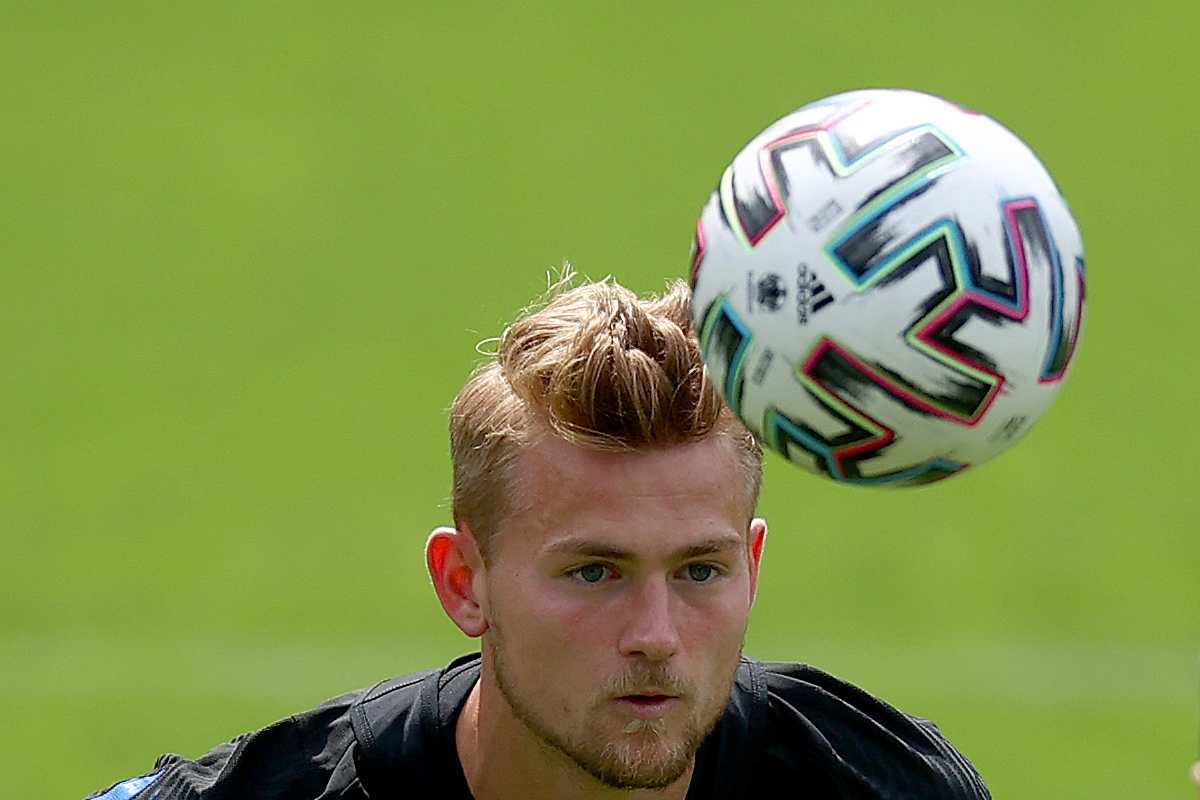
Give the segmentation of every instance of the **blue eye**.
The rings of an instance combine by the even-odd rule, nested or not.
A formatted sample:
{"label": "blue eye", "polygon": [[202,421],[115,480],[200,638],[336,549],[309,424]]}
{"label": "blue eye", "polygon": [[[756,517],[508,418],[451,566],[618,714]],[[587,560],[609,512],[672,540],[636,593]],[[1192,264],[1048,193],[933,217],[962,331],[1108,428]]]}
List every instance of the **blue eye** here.
{"label": "blue eye", "polygon": [[600,564],[589,564],[575,570],[575,574],[586,583],[597,583],[604,579],[608,567]]}
{"label": "blue eye", "polygon": [[717,571],[715,566],[711,564],[701,563],[688,565],[688,575],[691,580],[702,583],[709,581],[717,575]]}

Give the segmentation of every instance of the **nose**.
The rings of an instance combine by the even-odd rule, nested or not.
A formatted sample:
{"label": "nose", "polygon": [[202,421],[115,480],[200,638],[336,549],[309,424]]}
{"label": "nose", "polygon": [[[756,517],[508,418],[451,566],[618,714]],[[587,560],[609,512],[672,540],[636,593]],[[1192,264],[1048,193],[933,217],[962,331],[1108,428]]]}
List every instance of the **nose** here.
{"label": "nose", "polygon": [[631,656],[639,655],[654,661],[666,660],[678,652],[681,645],[679,634],[671,608],[673,599],[665,577],[648,578],[632,595],[627,624],[623,630],[619,645],[621,654]]}

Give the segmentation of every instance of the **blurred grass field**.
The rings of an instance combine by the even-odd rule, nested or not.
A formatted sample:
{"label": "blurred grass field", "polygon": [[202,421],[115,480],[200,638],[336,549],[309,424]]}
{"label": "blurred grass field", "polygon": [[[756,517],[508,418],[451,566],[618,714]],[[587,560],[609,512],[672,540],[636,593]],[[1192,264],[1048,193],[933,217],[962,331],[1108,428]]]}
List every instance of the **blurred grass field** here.
{"label": "blurred grass field", "polygon": [[885,492],[834,487],[770,458],[762,503],[772,528],[747,653],[812,662],[939,723],[980,768],[997,798],[1188,798],[1185,768],[1196,755],[1199,620],[1195,400],[1196,198],[1195,9],[1190,3],[1069,3],[876,4],[452,4],[442,9],[379,3],[7,4],[0,14],[0,143],[3,147],[1,333],[11,360],[0,391],[2,558],[0,562],[0,749],[11,757],[4,796],[73,798],[150,767],[160,751],[197,755],[217,742],[381,677],[440,664],[473,648],[442,615],[421,566],[425,533],[449,517],[445,409],[477,357],[473,349],[545,286],[545,271],[568,258],[583,272],[651,291],[684,272],[694,218],[728,158],[761,126],[808,100],[858,86],[914,86],[983,110],[1015,130],[1039,152],[1072,203],[1088,248],[1089,318],[1065,391],[1031,436],[996,462],[924,490]]}

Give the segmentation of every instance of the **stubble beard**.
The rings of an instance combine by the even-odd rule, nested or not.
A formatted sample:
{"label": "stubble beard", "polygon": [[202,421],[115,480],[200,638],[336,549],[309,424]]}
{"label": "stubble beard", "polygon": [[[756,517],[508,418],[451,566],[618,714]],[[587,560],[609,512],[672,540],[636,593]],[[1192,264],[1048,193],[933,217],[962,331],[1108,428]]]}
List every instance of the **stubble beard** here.
{"label": "stubble beard", "polygon": [[[698,700],[703,704],[690,717],[682,734],[671,740],[666,719],[631,720],[615,738],[609,738],[593,724],[574,732],[557,730],[538,714],[519,682],[514,681],[505,661],[503,636],[493,620],[491,653],[496,684],[517,719],[526,726],[542,744],[565,756],[582,770],[605,786],[620,789],[662,789],[675,783],[688,770],[698,749],[714,728],[726,709],[736,675],[736,661],[727,679],[712,698]],[[624,676],[618,685],[640,685],[653,684],[670,687],[674,682],[643,675],[638,677]],[[610,697],[614,692],[602,690],[600,697]]]}

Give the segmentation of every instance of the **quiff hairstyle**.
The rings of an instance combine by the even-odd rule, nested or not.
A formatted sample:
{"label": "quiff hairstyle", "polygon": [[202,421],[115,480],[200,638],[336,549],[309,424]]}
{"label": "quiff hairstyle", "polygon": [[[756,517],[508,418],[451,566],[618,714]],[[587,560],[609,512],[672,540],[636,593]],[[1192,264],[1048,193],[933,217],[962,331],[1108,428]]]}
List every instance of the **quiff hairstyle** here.
{"label": "quiff hairstyle", "polygon": [[514,470],[519,452],[545,434],[555,435],[579,447],[610,452],[632,452],[701,440],[712,435],[728,437],[746,480],[749,510],[754,508],[761,482],[762,450],[758,442],[722,402],[706,371],[691,324],[690,291],[683,281],[672,282],[662,296],[643,299],[610,279],[569,287],[573,281],[569,266],[542,306],[527,310],[501,334],[495,354],[475,371],[455,398],[450,417],[454,520],[457,528],[471,527],[486,562],[490,560],[492,538],[507,516],[521,508]]}

